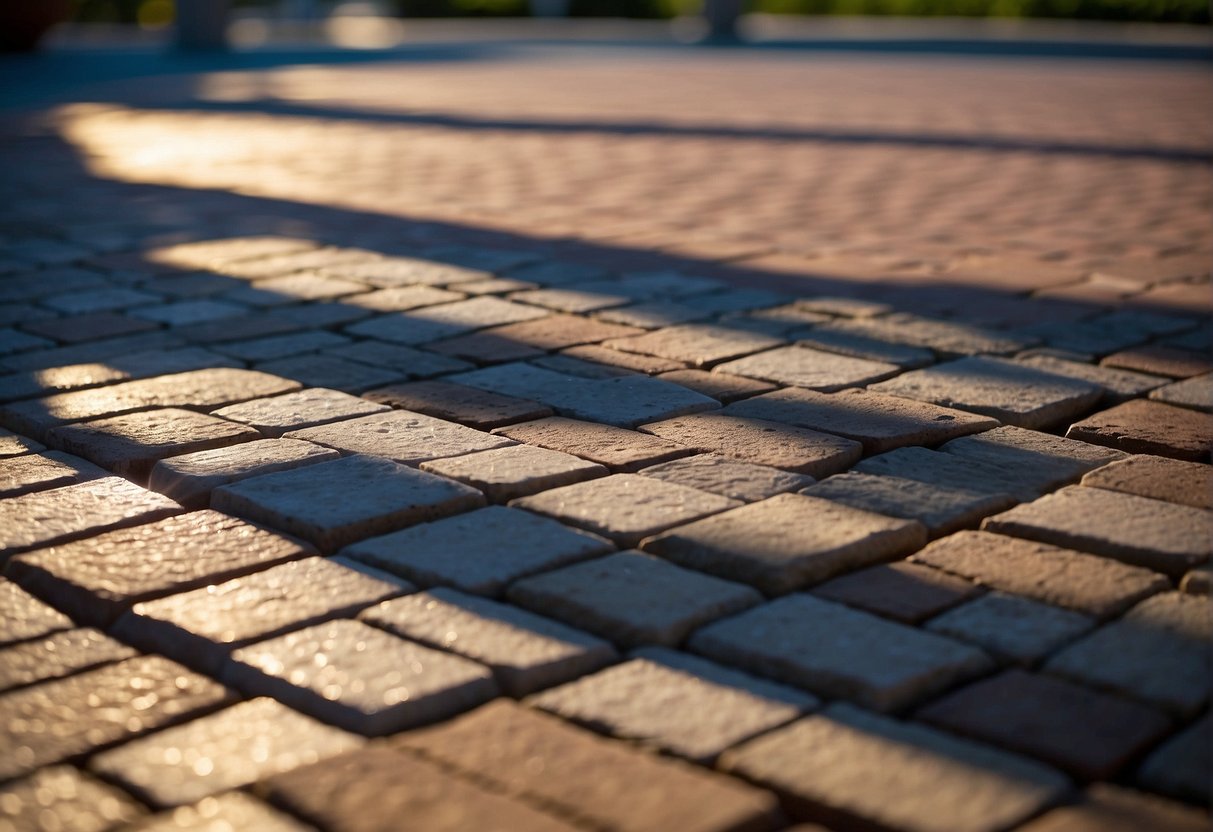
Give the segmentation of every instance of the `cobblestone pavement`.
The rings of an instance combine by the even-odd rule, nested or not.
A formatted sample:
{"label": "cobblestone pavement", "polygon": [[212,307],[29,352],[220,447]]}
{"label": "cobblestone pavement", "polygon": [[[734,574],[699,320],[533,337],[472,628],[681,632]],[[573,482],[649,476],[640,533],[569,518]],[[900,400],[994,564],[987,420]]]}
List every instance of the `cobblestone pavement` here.
{"label": "cobblestone pavement", "polygon": [[1151,61],[481,43],[401,52],[400,60],[260,66],[220,60],[207,72],[82,84],[68,105],[10,114],[0,135],[0,565],[0,723],[0,829],[503,830],[1192,830],[1209,828],[1211,416],[1208,74],[1204,65]]}

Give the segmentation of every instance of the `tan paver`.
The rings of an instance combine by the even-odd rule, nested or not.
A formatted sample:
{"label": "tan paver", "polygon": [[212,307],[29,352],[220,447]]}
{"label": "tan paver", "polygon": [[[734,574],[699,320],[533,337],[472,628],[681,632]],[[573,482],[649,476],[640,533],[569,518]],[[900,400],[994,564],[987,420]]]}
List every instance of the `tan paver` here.
{"label": "tan paver", "polygon": [[721,372],[744,376],[826,392],[830,392],[863,385],[889,378],[902,369],[896,365],[845,356],[801,346],[790,346],[776,349],[717,365],[715,369]]}
{"label": "tan paver", "polygon": [[320,354],[288,357],[258,363],[255,369],[295,380],[310,387],[336,389],[350,393],[357,393],[373,388],[399,381],[406,377],[407,373],[395,367],[370,364],[342,358],[335,355]]}
{"label": "tan paver", "polygon": [[120,790],[99,781],[70,766],[60,766],[41,770],[26,778],[0,787],[0,831],[17,832],[24,830],[62,830],[66,832],[102,832],[140,819],[146,813],[142,806]]}
{"label": "tan paver", "polygon": [[321,268],[322,273],[363,282],[372,286],[385,287],[418,285],[444,286],[490,278],[491,273],[480,270],[422,258],[398,257],[389,256],[361,262],[334,264]]}
{"label": "tan paver", "polygon": [[784,340],[724,325],[688,324],[668,327],[649,333],[626,338],[616,338],[604,343],[605,347],[648,354],[683,362],[693,367],[703,367],[780,346]]}
{"label": "tan paver", "polygon": [[241,791],[230,791],[211,797],[206,797],[194,804],[159,813],[138,826],[139,832],[206,832],[224,829],[255,829],[261,832],[312,832],[314,828],[270,807],[265,803]]}
{"label": "tan paver", "polygon": [[14,457],[0,457],[0,499],[18,496],[22,494],[75,484],[108,476],[108,472],[80,458],[57,451],[51,451],[41,454],[26,454]]}
{"label": "tan paver", "polygon": [[1208,373],[1213,370],[1213,359],[1201,353],[1157,345],[1150,345],[1125,350],[1106,357],[1101,363],[1106,366],[1177,378],[1187,378]]}
{"label": "tan paver", "polygon": [[1213,373],[1187,379],[1156,389],[1149,394],[1151,399],[1170,404],[1208,412],[1213,410]]}
{"label": "tan paver", "polygon": [[596,368],[605,378],[636,373],[657,375],[687,368],[683,362],[635,353],[630,353],[597,345],[578,345],[561,351],[558,355],[537,359],[532,363],[562,372],[566,371],[569,366],[567,362],[574,361],[583,369],[588,365]]}
{"label": "tan paver", "polygon": [[498,428],[495,433],[529,444],[572,454],[603,465],[617,472],[632,472],[657,463],[694,454],[694,449],[642,433],[612,426],[557,417]]}
{"label": "tan paver", "polygon": [[1134,455],[1097,469],[1085,475],[1081,481],[1084,486],[1096,487],[1209,510],[1213,508],[1213,470],[1210,466],[1147,455]]}
{"label": "tan paver", "polygon": [[308,441],[345,452],[382,457],[413,465],[426,460],[458,455],[510,445],[512,440],[479,431],[454,422],[405,411],[391,412],[288,432],[284,437]]}
{"label": "tan paver", "polygon": [[1072,425],[1066,435],[1071,438],[1115,448],[1130,453],[1150,454],[1196,462],[1206,462],[1213,447],[1213,416],[1203,413],[1158,402],[1143,400],[1134,400],[1090,416]]}
{"label": "tan paver", "polygon": [[944,358],[984,354],[1002,355],[1018,351],[1026,345],[1022,340],[959,321],[946,321],[903,313],[838,321],[819,328],[863,335],[871,338],[930,349]]}
{"label": "tan paver", "polygon": [[1203,803],[1209,799],[1209,783],[1213,775],[1213,723],[1210,716],[1206,714],[1151,752],[1137,771],[1137,781],[1150,790],[1174,796],[1190,802]]}
{"label": "tan paver", "polygon": [[533,446],[520,444],[449,458],[427,461],[420,464],[422,470],[466,483],[485,493],[490,501],[500,503],[546,490],[607,475],[610,471],[604,466],[566,453]]}
{"label": "tan paver", "polygon": [[7,458],[44,450],[44,446],[32,439],[17,434],[0,427],[0,458]]}
{"label": "tan paver", "polygon": [[1208,827],[1208,816],[1197,809],[1153,796],[1106,784],[1097,784],[1089,788],[1079,803],[1056,808],[1020,828],[1022,832],[1137,832],[1144,829],[1165,829],[1171,832],[1202,832]]}
{"label": "tan paver", "polygon": [[729,374],[692,369],[667,371],[657,375],[660,379],[681,385],[725,404],[776,389],[776,385],[770,383]]}
{"label": "tan paver", "polygon": [[976,594],[979,589],[970,582],[937,569],[903,561],[871,567],[837,577],[813,588],[812,594],[823,599],[838,602],[889,618],[911,624],[917,623],[956,605]]}
{"label": "tan paver", "polygon": [[640,470],[643,475],[745,502],[755,502],[782,493],[798,490],[812,484],[814,478],[763,465],[753,464],[711,454],[701,454],[651,466]]}
{"label": "tan paver", "polygon": [[72,620],[62,613],[29,593],[12,581],[0,579],[0,603],[5,614],[0,620],[0,643],[9,644],[38,639],[60,631],[67,630],[74,626]]}
{"label": "tan paver", "polygon": [[940,450],[996,470],[1022,472],[1029,474],[1032,484],[1041,492],[1050,491],[1062,485],[1076,481],[1083,473],[1125,457],[1121,452],[1058,436],[1011,426],[1005,426],[978,434],[954,439],[941,446]]}
{"label": "tan paver", "polygon": [[0,648],[0,692],[61,677],[102,665],[134,657],[137,652],[93,629],[73,629],[55,633],[42,638]]}
{"label": "tan paver", "polygon": [[538,419],[553,415],[551,408],[535,402],[441,381],[422,381],[388,386],[369,392],[366,398],[407,410],[462,424],[481,430],[488,430],[512,423]]}
{"label": "tan paver", "polygon": [[1032,664],[1095,627],[1094,619],[1080,613],[1040,603],[1031,599],[999,592],[992,592],[933,618],[925,627],[929,630],[977,645],[1004,661]]}
{"label": "tan paver", "polygon": [[643,330],[570,315],[550,315],[534,320],[494,327],[432,344],[429,348],[440,353],[483,363],[495,363],[533,356],[570,347],[640,334]]}
{"label": "tan paver", "polygon": [[335,390],[315,388],[273,397],[249,401],[212,411],[212,415],[251,426],[267,437],[279,437],[289,431],[372,414],[389,410],[387,406],[360,398]]}
{"label": "tan paver", "polygon": [[361,286],[364,292],[355,296],[346,298],[343,303],[379,312],[398,312],[426,306],[463,300],[466,296],[460,293],[429,286],[405,286],[388,288],[365,293],[365,286]]}
{"label": "tan paver", "polygon": [[1036,354],[1016,357],[1016,362],[1050,373],[1069,377],[1096,384],[1104,389],[1103,402],[1116,403],[1136,397],[1167,383],[1169,378],[1073,361],[1049,355]]}
{"label": "tan paver", "polygon": [[1043,459],[1040,465],[1034,465],[1032,455],[1012,455],[1015,461],[1009,466],[920,447],[901,447],[863,460],[854,467],[853,473],[918,481],[934,486],[1021,500],[1032,500],[1059,484],[1076,479],[1087,468]]}

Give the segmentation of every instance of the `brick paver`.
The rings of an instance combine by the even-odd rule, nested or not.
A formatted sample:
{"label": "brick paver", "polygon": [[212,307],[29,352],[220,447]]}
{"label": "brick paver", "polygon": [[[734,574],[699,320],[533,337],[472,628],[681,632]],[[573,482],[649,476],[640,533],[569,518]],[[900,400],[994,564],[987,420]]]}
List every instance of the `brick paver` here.
{"label": "brick paver", "polygon": [[43,637],[56,632],[66,630],[73,626],[72,620],[62,613],[32,595],[13,582],[7,580],[0,582],[0,598],[3,602],[6,613],[0,633],[0,643],[6,644],[22,642]]}
{"label": "brick paver", "polygon": [[423,470],[466,483],[482,491],[491,501],[500,503],[546,490],[607,475],[610,471],[602,465],[569,454],[525,444],[520,444],[465,455],[422,462],[419,467]]}
{"label": "brick paver", "polygon": [[205,830],[216,826],[234,828],[254,828],[268,832],[308,832],[312,828],[277,810],[260,800],[240,791],[228,791],[213,797],[207,797],[193,804],[158,813],[138,826],[144,832],[181,832],[185,830]]}
{"label": "brick paver", "polygon": [[1208,795],[1208,784],[1213,772],[1213,741],[1210,737],[1213,726],[1210,715],[1205,715],[1150,753],[1137,772],[1137,780],[1150,790],[1164,793],[1188,801],[1204,803]]}
{"label": "brick paver", "polygon": [[488,430],[512,423],[534,420],[552,415],[552,409],[535,402],[441,381],[422,381],[385,387],[369,392],[367,398],[400,408],[463,424],[481,430]]}
{"label": "brick paver", "polygon": [[713,454],[699,454],[641,469],[642,475],[747,502],[759,501],[778,494],[798,490],[813,484],[813,477],[772,467],[744,462]]}
{"label": "brick paver", "polygon": [[933,618],[927,625],[927,629],[972,643],[1005,660],[1027,664],[1033,663],[1093,628],[1096,624],[1092,618],[1077,612],[1043,604],[1027,598],[998,592],[992,592]]}
{"label": "brick paver", "polygon": [[52,451],[42,454],[27,454],[15,457],[0,457],[0,498],[17,496],[21,494],[64,486],[105,477],[108,472],[80,458],[57,451]]}
{"label": "brick paver", "polygon": [[1196,462],[1207,462],[1213,449],[1213,416],[1207,414],[1154,401],[1133,400],[1090,416],[1072,425],[1066,436],[1136,454],[1149,454]]}
{"label": "brick paver", "polygon": [[350,419],[384,411],[388,408],[339,391],[320,388],[306,390],[265,399],[258,399],[212,411],[212,415],[251,426],[267,437],[278,437],[289,431],[341,420]]}
{"label": "brick paver", "polygon": [[19,781],[0,787],[0,829],[10,832],[26,829],[61,829],[73,832],[100,832],[141,819],[145,814],[145,809],[122,791],[101,782],[70,766],[45,768]]}
{"label": "brick paver", "polygon": [[1122,788],[1100,784],[1090,788],[1077,804],[1060,807],[1052,810],[1022,827],[1027,832],[1131,832],[1145,828],[1163,828],[1180,832],[1198,832],[1207,826],[1208,817],[1202,811],[1166,800]]}
{"label": "brick paver", "polygon": [[393,411],[309,428],[293,430],[285,434],[286,438],[300,439],[349,453],[381,456],[411,465],[427,460],[453,456],[505,446],[513,443],[506,438],[493,436],[451,421],[408,411]]}
{"label": "brick paver", "polygon": [[93,629],[78,629],[59,632],[38,640],[28,641],[0,649],[0,690],[7,690],[69,675],[98,666],[134,657],[137,652]]}
{"label": "brick paver", "polygon": [[496,429],[497,433],[528,444],[576,455],[619,472],[632,472],[651,465],[694,454],[694,449],[678,443],[657,438],[650,435],[608,425],[556,417]]}
{"label": "brick paver", "polygon": [[917,623],[958,604],[977,593],[978,589],[973,583],[944,571],[905,561],[900,561],[859,570],[830,580],[813,588],[813,595],[910,624]]}

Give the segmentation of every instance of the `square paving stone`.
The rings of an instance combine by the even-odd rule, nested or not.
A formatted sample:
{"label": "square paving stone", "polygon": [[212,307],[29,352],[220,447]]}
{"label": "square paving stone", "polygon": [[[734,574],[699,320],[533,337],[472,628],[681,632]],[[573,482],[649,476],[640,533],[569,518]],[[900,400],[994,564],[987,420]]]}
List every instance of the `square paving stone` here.
{"label": "square paving stone", "polygon": [[110,529],[148,522],[182,512],[181,506],[166,497],[142,488],[122,478],[108,477],[60,488],[27,494],[7,499],[4,505],[4,523],[0,525],[0,562],[16,552],[83,537]]}
{"label": "square paving stone", "polygon": [[656,747],[674,755],[708,765],[726,748],[797,718],[818,705],[817,699],[798,690],[771,683],[665,648],[645,648],[634,653],[631,660],[531,697],[529,704],[610,735]]}
{"label": "square paving stone", "polygon": [[860,390],[844,390],[832,395],[796,388],[789,388],[761,395],[730,405],[724,410],[724,414],[785,423],[826,432],[862,442],[865,454],[881,453],[905,445],[933,445],[957,437],[997,427],[997,419],[908,399]]}
{"label": "square paving stone", "polygon": [[1104,389],[1103,402],[1115,403],[1136,397],[1168,382],[1168,378],[1073,361],[1049,355],[1016,356],[1016,362],[1047,372],[1093,383]]}
{"label": "square paving stone", "polygon": [[850,357],[801,346],[789,346],[775,349],[717,365],[714,369],[727,373],[826,392],[830,392],[871,383],[889,378],[902,370],[897,365]]}
{"label": "square paving stone", "polygon": [[352,615],[362,608],[414,589],[404,582],[387,582],[322,558],[307,558],[191,591],[139,603],[122,615],[110,631],[115,637],[147,650],[176,656],[215,676],[231,650],[329,619]]}
{"label": "square paving stone", "polygon": [[70,453],[83,457],[117,474],[142,483],[146,482],[155,463],[167,457],[224,447],[255,439],[260,436],[254,429],[215,417],[175,408],[164,408],[57,427],[50,431],[47,442]]}
{"label": "square paving stone", "polygon": [[657,463],[691,455],[695,450],[679,444],[627,429],[558,417],[544,419],[498,428],[494,432],[527,444],[571,454],[603,465],[614,471],[632,472]]}
{"label": "square paving stone", "polygon": [[1210,634],[1213,630],[1212,610],[1206,598],[1173,592],[1161,594],[1140,603],[1120,619],[1097,630],[1055,655],[1045,666],[1046,671],[1087,684],[1158,704],[1178,713],[1190,716],[1205,703],[1209,695],[1211,674]]}
{"label": "square paving stone", "polygon": [[845,572],[915,551],[926,542],[925,529],[917,522],[890,518],[824,500],[799,495],[783,494],[709,518],[683,525],[645,541],[643,549],[685,566],[756,586],[766,594],[782,594]]}
{"label": "square paving stone", "polygon": [[1086,382],[1049,373],[1004,360],[986,357],[970,357],[903,374],[892,380],[873,385],[870,389],[944,406],[980,413],[1020,427],[1038,429],[1052,427],[1080,415],[1096,403],[1102,394],[1100,388]]}
{"label": "square paving stone", "polygon": [[702,370],[689,369],[671,371],[659,374],[659,379],[681,385],[701,394],[715,399],[723,403],[728,403],[777,389],[775,384],[724,373],[709,372]]}
{"label": "square paving stone", "polygon": [[[1113,461],[1125,458],[1121,452],[1094,446],[1087,443],[1011,426],[1006,426],[978,434],[955,439],[944,444],[939,450],[979,464],[1002,470],[1027,473],[1032,486],[1040,492],[1050,491],[1062,485],[1075,481],[1084,473]],[[1016,489],[1016,493],[1027,493],[1027,489]]]}
{"label": "square paving stone", "polygon": [[566,453],[528,445],[515,445],[460,456],[423,462],[419,465],[422,470],[460,481],[481,490],[492,502],[501,503],[549,489],[603,476],[609,473],[606,467]]}
{"label": "square paving stone", "polygon": [[1213,411],[1213,373],[1195,377],[1159,388],[1150,393],[1151,399],[1166,403],[1203,411]]}
{"label": "square paving stone", "polygon": [[927,625],[928,630],[975,644],[1002,659],[1027,664],[1033,663],[1095,627],[1094,619],[1079,613],[1043,604],[1023,597],[993,592],[933,618]]}
{"label": "square paving stone", "polygon": [[982,650],[807,595],[797,594],[776,600],[698,630],[689,641],[691,650],[722,662],[801,687],[830,698],[842,698],[879,711],[895,711],[988,670],[992,663]]}
{"label": "square paving stone", "polygon": [[813,484],[812,477],[762,465],[758,465],[709,454],[702,454],[651,466],[640,471],[645,476],[746,502],[755,502],[782,493],[798,490]]}
{"label": "square paving stone", "polygon": [[846,469],[858,461],[862,452],[860,444],[851,440],[775,422],[711,413],[690,415],[642,425],[641,430],[701,451],[718,453],[724,456],[755,464],[766,465],[816,477],[823,477]]}
{"label": "square paving stone", "polygon": [[739,506],[738,501],[679,485],[632,474],[616,474],[601,479],[569,485],[512,501],[511,505],[551,516],[561,521],[611,539],[623,546],[634,546],[644,538],[670,527]]}
{"label": "square paving stone", "polygon": [[1208,560],[1213,552],[1213,512],[1108,490],[1072,486],[983,521],[983,529],[1089,552],[1180,577],[1189,569]]}
{"label": "square paving stone", "polygon": [[222,670],[222,678],[231,685],[253,695],[265,695],[324,722],[363,735],[378,736],[441,720],[495,698],[499,690],[488,667],[408,641],[358,621],[337,619],[234,650]]}
{"label": "square paving stone", "polygon": [[1210,798],[1209,784],[1213,777],[1213,719],[1209,714],[1205,715],[1150,753],[1137,772],[1137,781],[1150,790],[1174,796],[1191,802],[1207,804]]}
{"label": "square paving stone", "polygon": [[817,716],[811,716],[749,742],[723,756],[722,768],[776,790],[796,817],[844,827],[914,830],[918,832],[996,832],[1010,827],[1055,802],[1070,787],[1066,778],[1052,769],[1016,755],[964,740],[919,725],[903,723],[838,703]]}
{"label": "square paving stone", "polygon": [[293,469],[320,462],[338,459],[340,455],[337,451],[294,439],[267,439],[227,447],[181,455],[158,461],[152,469],[149,479],[149,488],[172,498],[188,508],[200,508],[209,505],[211,492],[218,487],[255,476]]}
{"label": "square paving stone", "polygon": [[604,346],[625,351],[649,354],[683,362],[694,367],[703,367],[780,346],[784,343],[782,339],[723,325],[698,324],[666,327],[650,333],[607,341]]}
{"label": "square paving stone", "polygon": [[52,634],[43,638],[0,648],[0,692],[69,675],[74,673],[136,656],[137,652],[93,629],[73,629]]}
{"label": "square paving stone", "polygon": [[308,544],[214,511],[203,510],[29,552],[12,559],[6,572],[10,577],[85,623],[105,627],[135,603],[200,587],[316,553]]}
{"label": "square paving stone", "polygon": [[1129,349],[1107,356],[1101,363],[1106,366],[1177,378],[1187,378],[1208,373],[1213,370],[1213,358],[1204,353],[1156,345],[1148,345]]}
{"label": "square paving stone", "polygon": [[8,498],[27,493],[75,484],[108,476],[108,472],[80,458],[57,451],[52,451],[42,454],[28,454],[15,457],[0,457],[0,498]]}
{"label": "square paving stone", "polygon": [[436,522],[418,525],[395,533],[362,541],[343,550],[343,555],[424,585],[448,584],[473,593],[492,595],[500,593],[508,583],[520,577],[571,563],[610,551],[611,544],[598,536],[571,529],[553,520],[506,507],[493,506]]}
{"label": "square paving stone", "polygon": [[579,828],[520,801],[510,799],[409,754],[373,746],[266,779],[257,789],[278,805],[330,832],[395,832],[405,821],[409,827],[434,832],[464,832],[468,830],[526,830],[530,832],[572,832]]}
{"label": "square paving stone", "polygon": [[[245,517],[303,537],[328,553],[356,540],[383,534],[412,524],[466,511],[484,505],[484,496],[468,486],[388,460],[361,456],[354,456],[246,479],[216,489],[212,494],[212,508]],[[342,500],[332,500],[332,494],[342,494]]]}
{"label": "square paving stone", "polygon": [[257,698],[122,746],[92,758],[90,769],[123,786],[153,806],[168,807],[187,803],[356,748],[363,741],[353,735],[318,722],[268,698]]}
{"label": "square paving stone", "polygon": [[520,580],[511,586],[508,596],[511,601],[611,639],[618,644],[629,647],[650,644],[676,646],[697,626],[761,603],[761,596],[749,587],[693,572],[636,552],[622,552]]}
{"label": "square paving stone", "polygon": [[408,374],[393,367],[374,366],[330,355],[319,355],[296,356],[263,362],[256,365],[257,370],[292,379],[310,387],[338,389],[350,393],[356,393],[398,381]]}
{"label": "square paving stone", "polygon": [[917,713],[917,717],[933,725],[1041,759],[1086,780],[1107,779],[1117,774],[1129,760],[1168,732],[1172,721],[1160,711],[1130,701],[1104,694],[1065,681],[1011,669],[995,677],[979,681],[934,702]]}
{"label": "square paving stone", "polygon": [[4,609],[4,616],[0,620],[0,644],[11,644],[41,638],[57,632],[70,629],[75,625],[70,618],[32,595],[11,581],[0,579],[0,609]]}
{"label": "square paving stone", "polygon": [[1196,462],[1208,462],[1213,444],[1213,415],[1148,400],[1134,400],[1090,416],[1072,425],[1067,432],[1067,437],[1114,448],[1130,453],[1144,453]]}
{"label": "square paving stone", "polygon": [[58,766],[41,770],[26,778],[0,787],[0,829],[10,832],[25,830],[63,830],[67,832],[101,832],[139,820],[145,815],[145,809],[122,791],[99,781],[70,766]]}
{"label": "square paving stone", "polygon": [[972,583],[939,570],[903,561],[887,564],[883,564],[840,576],[814,588],[813,595],[907,623],[917,623],[956,605],[977,593],[977,589]]}
{"label": "square paving stone", "polygon": [[1144,598],[1169,588],[1170,582],[1161,574],[1100,557],[1036,542],[977,531],[963,531],[935,542],[913,556],[914,561],[965,577],[987,586],[1081,612],[1102,619],[1117,615]]}
{"label": "square paving stone", "polygon": [[387,458],[411,465],[427,460],[454,456],[511,445],[514,441],[449,421],[407,411],[390,411],[385,413],[287,432],[286,438],[304,440],[345,452]]}
{"label": "square paving stone", "polygon": [[549,407],[527,400],[442,381],[421,381],[379,388],[366,394],[369,399],[403,409],[466,425],[481,430],[489,430],[509,424],[552,416],[553,411]]}
{"label": "square paving stone", "polygon": [[0,781],[22,775],[44,766],[70,760],[227,704],[234,699],[234,692],[161,656],[142,656],[63,678],[0,694],[0,719],[7,729],[0,736]]}
{"label": "square paving stone", "polygon": [[314,832],[314,828],[295,819],[240,791],[229,791],[213,797],[206,797],[192,805],[179,807],[157,814],[138,826],[139,832],[209,832],[221,830],[256,830],[260,832]]}
{"label": "square paving stone", "polygon": [[401,636],[465,657],[490,668],[498,684],[505,693],[516,698],[594,671],[618,659],[616,652],[608,642],[562,624],[517,608],[446,588],[436,588],[429,591],[387,601],[361,612],[360,619]]}
{"label": "square paving stone", "polygon": [[1066,805],[1052,810],[1020,828],[1022,832],[1139,832],[1143,830],[1166,830],[1170,832],[1206,832],[1209,820],[1207,814],[1195,808],[1153,796],[1102,783],[1091,786],[1077,804]]}
{"label": "square paving stone", "polygon": [[387,411],[387,406],[335,390],[315,388],[270,398],[258,399],[212,411],[213,415],[253,427],[265,436],[278,437],[289,431]]}
{"label": "square paving stone", "polygon": [[550,807],[593,828],[638,832],[649,830],[679,830],[683,832],[725,832],[730,829],[763,832],[781,826],[777,802],[772,794],[713,772],[643,752],[568,725],[559,719],[501,699],[441,726],[403,734],[395,741],[400,747],[468,775],[498,791]]}

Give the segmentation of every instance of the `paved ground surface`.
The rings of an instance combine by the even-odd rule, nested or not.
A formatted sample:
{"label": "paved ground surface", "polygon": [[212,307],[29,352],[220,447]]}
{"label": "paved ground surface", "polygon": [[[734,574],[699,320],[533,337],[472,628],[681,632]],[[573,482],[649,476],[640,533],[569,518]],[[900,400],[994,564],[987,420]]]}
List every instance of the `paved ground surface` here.
{"label": "paved ground surface", "polygon": [[1161,48],[1070,49],[1009,40],[991,49],[835,42],[828,48],[696,49],[657,42],[511,43],[444,35],[386,56],[281,50],[199,62],[87,49],[0,66],[10,84],[0,176],[0,547],[4,625],[0,633],[0,829],[623,829],[1158,830],[1207,829],[1210,773],[1210,255],[1208,67]]}

